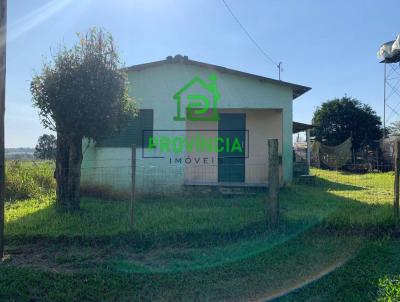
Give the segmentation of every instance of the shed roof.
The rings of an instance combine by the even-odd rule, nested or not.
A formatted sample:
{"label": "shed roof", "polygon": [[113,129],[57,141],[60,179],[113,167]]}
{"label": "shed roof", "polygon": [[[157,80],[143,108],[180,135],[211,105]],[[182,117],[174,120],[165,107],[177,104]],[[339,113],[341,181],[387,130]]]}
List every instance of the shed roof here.
{"label": "shed roof", "polygon": [[309,129],[311,129],[315,127],[314,125],[302,123],[293,121],[293,133],[296,133],[305,131]]}
{"label": "shed roof", "polygon": [[126,71],[139,71],[147,68],[152,67],[168,64],[180,64],[191,65],[195,66],[204,67],[216,70],[222,73],[228,73],[255,79],[265,82],[288,87],[292,88],[293,92],[293,100],[311,89],[310,87],[300,85],[270,78],[241,71],[236,70],[216,65],[211,64],[188,59],[188,56],[176,55],[175,57],[169,56],[164,60],[157,61],[135,65],[125,68]]}

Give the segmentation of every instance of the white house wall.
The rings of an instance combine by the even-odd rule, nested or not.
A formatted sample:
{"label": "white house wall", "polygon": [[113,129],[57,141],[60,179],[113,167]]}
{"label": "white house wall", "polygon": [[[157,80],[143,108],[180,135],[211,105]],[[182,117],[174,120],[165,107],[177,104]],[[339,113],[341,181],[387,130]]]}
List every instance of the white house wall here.
{"label": "white house wall", "polygon": [[[178,63],[161,65],[147,68],[140,71],[130,71],[128,77],[130,84],[130,93],[135,99],[140,109],[154,109],[154,129],[184,130],[186,126],[184,121],[180,122],[172,120],[176,113],[176,101],[171,97],[181,88],[194,77],[198,76],[206,81],[212,72],[217,75],[217,85],[221,95],[218,106],[221,110],[234,108],[245,109],[280,109],[282,122],[280,128],[282,140],[281,146],[283,169],[283,182],[291,182],[292,176],[292,88],[228,73],[222,73],[213,69]],[[143,186],[143,190],[151,184],[161,183],[170,190],[179,190],[184,182],[184,165],[171,165],[168,159],[148,159],[142,158],[142,149],[138,147],[136,157],[138,162],[137,177],[138,190]],[[101,176],[101,182],[110,184],[116,188],[128,188],[130,184],[130,148],[96,148],[90,147],[85,153],[83,167],[90,167],[101,166],[108,161],[107,165],[113,165],[113,159],[118,160],[120,175],[116,176],[107,175]],[[260,139],[260,145],[265,143],[266,135],[256,132],[252,135]],[[140,167],[152,167],[154,173],[144,174]],[[264,145],[254,154],[257,158],[262,156]],[[255,118],[254,123],[255,127],[259,127],[259,119]],[[252,118],[248,122],[253,123]]]}

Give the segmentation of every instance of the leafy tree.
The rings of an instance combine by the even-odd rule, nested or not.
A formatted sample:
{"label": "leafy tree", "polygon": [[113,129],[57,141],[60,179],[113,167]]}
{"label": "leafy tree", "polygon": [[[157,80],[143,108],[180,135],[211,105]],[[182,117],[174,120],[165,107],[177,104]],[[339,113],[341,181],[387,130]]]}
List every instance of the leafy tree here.
{"label": "leafy tree", "polygon": [[382,134],[381,123],[381,119],[369,105],[363,104],[355,98],[343,97],[340,99],[335,99],[324,102],[321,106],[317,108],[312,119],[312,123],[316,126],[313,130],[312,134],[317,140],[322,141],[327,145],[334,146],[339,144],[346,140],[348,137],[352,136],[352,147],[353,151],[357,151],[368,146],[376,146],[376,140],[380,139]]}
{"label": "leafy tree", "polygon": [[111,35],[99,29],[92,29],[84,36],[78,34],[79,42],[71,49],[63,48],[54,56],[52,62],[44,64],[40,74],[35,75],[31,83],[31,89],[33,105],[38,108],[42,124],[47,128],[56,131],[57,135],[56,169],[55,173],[57,184],[57,204],[60,209],[70,211],[79,209],[80,182],[82,155],[82,139],[96,140],[120,129],[129,117],[135,114],[134,102],[128,95],[127,75],[124,71]]}
{"label": "leafy tree", "polygon": [[395,121],[397,122],[394,122],[389,126],[387,130],[388,134],[392,135],[393,136],[400,136],[400,121]]}
{"label": "leafy tree", "polygon": [[44,135],[40,136],[36,145],[34,154],[35,158],[42,159],[55,159],[56,155],[56,146],[57,148],[56,140],[55,136],[51,134],[50,135],[46,134],[42,134]]}

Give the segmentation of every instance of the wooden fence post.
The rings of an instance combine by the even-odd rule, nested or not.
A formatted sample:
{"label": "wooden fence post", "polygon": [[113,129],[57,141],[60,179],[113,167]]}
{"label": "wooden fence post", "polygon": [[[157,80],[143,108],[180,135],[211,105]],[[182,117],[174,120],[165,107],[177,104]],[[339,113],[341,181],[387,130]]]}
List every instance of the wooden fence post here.
{"label": "wooden fence post", "polygon": [[130,228],[134,228],[135,202],[135,187],[136,167],[136,145],[132,145],[131,150],[131,196],[129,206],[129,224]]}
{"label": "wooden fence post", "polygon": [[310,134],[310,129],[307,129],[306,131],[306,135],[307,151],[306,155],[307,165],[307,175],[311,174],[310,173],[311,159],[311,151]]}
{"label": "wooden fence post", "polygon": [[397,220],[399,216],[399,184],[400,164],[400,140],[396,140],[394,148],[395,169],[394,191],[394,213]]}
{"label": "wooden fence post", "polygon": [[266,206],[267,211],[269,211],[269,222],[271,227],[277,227],[279,220],[279,168],[278,145],[278,139],[268,139],[268,202]]}

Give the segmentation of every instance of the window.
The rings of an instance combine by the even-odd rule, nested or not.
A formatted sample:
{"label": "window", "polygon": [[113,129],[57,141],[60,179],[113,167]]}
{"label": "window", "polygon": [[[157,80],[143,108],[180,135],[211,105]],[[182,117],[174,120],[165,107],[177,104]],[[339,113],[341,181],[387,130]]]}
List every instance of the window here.
{"label": "window", "polygon": [[96,145],[98,147],[130,147],[134,144],[138,147],[143,147],[143,142],[146,146],[147,139],[146,138],[152,135],[154,120],[154,113],[152,109],[140,109],[137,116],[133,118],[127,124],[121,131],[120,133],[115,134],[97,142]]}

